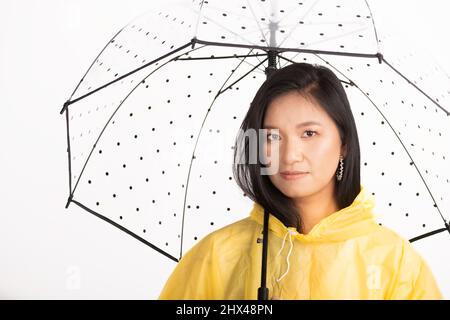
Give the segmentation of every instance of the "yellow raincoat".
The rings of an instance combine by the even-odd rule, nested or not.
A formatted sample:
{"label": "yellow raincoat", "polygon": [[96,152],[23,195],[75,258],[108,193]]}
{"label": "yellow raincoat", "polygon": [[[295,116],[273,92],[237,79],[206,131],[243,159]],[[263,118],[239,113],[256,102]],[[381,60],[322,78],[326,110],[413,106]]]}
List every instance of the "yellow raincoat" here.
{"label": "yellow raincoat", "polygon": [[[378,224],[372,211],[375,204],[373,196],[366,193],[365,189],[361,185],[361,191],[352,204],[324,218],[307,234],[300,234],[293,228],[286,228],[284,224],[271,214],[269,220],[269,238],[267,276],[267,286],[269,290],[269,298],[276,296],[281,299],[442,299],[441,293],[427,264],[409,242],[391,230]],[[262,238],[264,209],[255,201],[250,216],[213,232],[202,239],[183,256],[166,283],[158,299],[257,299],[257,290],[260,286],[262,243],[258,238]]]}

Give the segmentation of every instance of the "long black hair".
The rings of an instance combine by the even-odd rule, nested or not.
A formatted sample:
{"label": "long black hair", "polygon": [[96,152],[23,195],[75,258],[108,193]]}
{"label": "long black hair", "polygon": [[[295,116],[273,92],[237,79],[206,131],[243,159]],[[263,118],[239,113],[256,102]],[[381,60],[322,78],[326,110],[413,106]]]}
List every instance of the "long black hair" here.
{"label": "long black hair", "polygon": [[[344,171],[342,181],[336,181],[335,197],[339,210],[350,205],[360,192],[360,149],[356,125],[346,93],[340,81],[332,71],[324,66],[305,63],[294,63],[273,71],[258,90],[242,123],[239,132],[247,132],[250,128],[257,132],[263,128],[263,123],[267,108],[273,99],[283,94],[294,91],[311,98],[315,99],[334,121],[338,128],[342,144],[346,146],[346,156],[344,160]],[[273,185],[268,176],[261,174],[261,169],[265,167],[259,159],[254,163],[242,162],[240,158],[243,154],[248,160],[250,156],[249,144],[245,135],[238,135],[235,142],[234,149],[233,175],[238,185],[250,199],[259,204],[276,217],[288,227],[294,227],[301,233],[301,223],[299,214],[293,200],[285,195]],[[257,134],[258,144],[261,137]],[[242,154],[238,154],[241,149]]]}

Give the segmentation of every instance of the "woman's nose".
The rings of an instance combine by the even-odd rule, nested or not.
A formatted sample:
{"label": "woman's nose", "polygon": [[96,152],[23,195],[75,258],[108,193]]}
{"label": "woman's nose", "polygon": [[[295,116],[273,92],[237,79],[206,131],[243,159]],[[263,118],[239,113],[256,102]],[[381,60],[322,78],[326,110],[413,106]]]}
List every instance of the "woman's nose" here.
{"label": "woman's nose", "polygon": [[304,156],[304,152],[303,147],[301,143],[302,142],[297,139],[289,139],[291,140],[286,139],[284,144],[281,147],[281,156],[282,160],[285,164],[289,164],[295,162],[302,161]]}

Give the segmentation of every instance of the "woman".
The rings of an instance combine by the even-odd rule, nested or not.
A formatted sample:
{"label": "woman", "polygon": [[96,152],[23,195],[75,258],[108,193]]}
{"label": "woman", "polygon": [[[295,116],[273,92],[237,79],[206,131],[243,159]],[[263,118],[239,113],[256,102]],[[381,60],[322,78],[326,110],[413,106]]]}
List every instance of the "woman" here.
{"label": "woman", "polygon": [[[254,203],[253,208],[248,217],[209,234],[184,255],[168,280],[159,299],[256,299],[261,277],[261,252],[264,209],[270,212],[267,269],[267,283],[270,299],[442,299],[441,293],[427,264],[406,239],[376,222],[372,209],[375,205],[374,198],[360,185],[360,150],[356,126],[346,94],[338,78],[326,67],[302,63],[296,63],[275,71],[263,84],[256,94],[241,127],[242,131],[267,129],[264,144],[264,159],[253,164],[234,164],[234,176],[239,186]],[[244,146],[245,155],[249,157],[250,147],[239,137],[235,146],[235,160],[239,146]],[[263,169],[272,169],[271,174],[262,174]]]}

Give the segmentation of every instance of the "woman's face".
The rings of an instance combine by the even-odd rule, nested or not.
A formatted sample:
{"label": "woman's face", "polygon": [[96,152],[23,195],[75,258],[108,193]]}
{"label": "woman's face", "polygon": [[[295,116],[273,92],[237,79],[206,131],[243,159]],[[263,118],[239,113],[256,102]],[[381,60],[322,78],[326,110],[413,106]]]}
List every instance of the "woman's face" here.
{"label": "woman's face", "polygon": [[[274,99],[269,105],[264,119],[263,128],[268,130],[266,140],[268,166],[278,168],[274,174],[269,174],[269,179],[285,196],[292,198],[300,198],[311,195],[321,190],[330,184],[334,184],[335,174],[338,167],[340,153],[345,157],[344,148],[341,148],[341,141],[337,126],[327,113],[311,98],[305,98],[297,92],[289,92]],[[308,173],[296,177],[282,175],[286,171],[300,171]],[[318,124],[304,124],[307,122],[315,122]],[[278,133],[274,131],[269,129],[278,129]]]}

